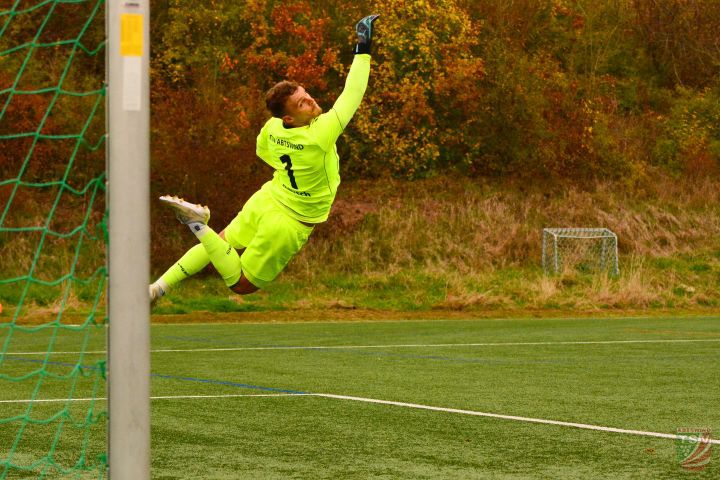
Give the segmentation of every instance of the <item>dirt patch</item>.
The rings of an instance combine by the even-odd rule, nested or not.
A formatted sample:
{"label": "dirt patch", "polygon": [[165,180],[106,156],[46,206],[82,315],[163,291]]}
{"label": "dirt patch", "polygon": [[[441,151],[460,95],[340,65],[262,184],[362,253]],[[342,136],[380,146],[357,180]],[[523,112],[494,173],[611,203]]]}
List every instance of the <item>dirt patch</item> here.
{"label": "dirt patch", "polygon": [[374,203],[368,201],[352,199],[338,198],[333,205],[328,221],[317,226],[313,236],[323,238],[335,238],[340,235],[348,234],[356,230],[361,226],[367,215],[377,213],[380,207]]}

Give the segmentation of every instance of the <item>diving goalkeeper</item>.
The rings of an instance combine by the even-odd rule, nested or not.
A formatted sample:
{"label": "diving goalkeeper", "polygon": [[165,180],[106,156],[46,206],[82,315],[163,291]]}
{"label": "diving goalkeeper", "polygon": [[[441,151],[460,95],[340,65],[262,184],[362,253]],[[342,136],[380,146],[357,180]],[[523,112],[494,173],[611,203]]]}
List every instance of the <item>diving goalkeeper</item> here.
{"label": "diving goalkeeper", "polygon": [[208,226],[210,212],[208,207],[190,203],[175,196],[161,196],[160,201],[174,210],[179,221],[189,227],[201,243],[188,251],[156,281],[149,286],[150,299],[154,302],[180,281],[200,271],[211,261],[228,287],[237,294],[250,294],[270,284],[305,244],[315,225],[327,220],[340,180],[338,155],[335,143],[359,107],[367,86],[370,68],[370,56],[374,30],[373,23],[379,15],[369,15],[356,23],[357,43],[354,49],[354,58],[342,93],[328,112],[323,113],[321,108],[302,86],[290,81],[280,81],[266,93],[266,105],[272,116],[257,135],[256,154],[275,170],[272,178],[253,194],[230,224],[218,234]]}

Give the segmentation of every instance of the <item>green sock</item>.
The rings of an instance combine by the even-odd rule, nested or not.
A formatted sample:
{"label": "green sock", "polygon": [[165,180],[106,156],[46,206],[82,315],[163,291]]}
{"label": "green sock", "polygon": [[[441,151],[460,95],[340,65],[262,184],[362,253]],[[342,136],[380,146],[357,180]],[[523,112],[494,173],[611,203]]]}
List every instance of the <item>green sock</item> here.
{"label": "green sock", "polygon": [[198,237],[210,260],[222,277],[228,287],[235,285],[239,281],[241,274],[241,261],[237,252],[229,243],[224,240],[214,231],[210,227],[206,227]]}
{"label": "green sock", "polygon": [[159,278],[170,288],[185,279],[199,272],[211,262],[205,249],[202,245],[198,244],[190,249],[174,264]]}

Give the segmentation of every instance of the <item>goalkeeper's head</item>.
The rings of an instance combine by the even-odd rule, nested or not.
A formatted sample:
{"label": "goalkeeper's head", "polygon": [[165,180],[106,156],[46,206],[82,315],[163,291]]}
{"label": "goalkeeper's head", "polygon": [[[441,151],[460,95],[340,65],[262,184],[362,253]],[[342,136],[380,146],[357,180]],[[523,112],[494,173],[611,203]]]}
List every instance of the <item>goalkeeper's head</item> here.
{"label": "goalkeeper's head", "polygon": [[274,117],[281,118],[287,127],[301,127],[310,124],[311,121],[322,113],[322,109],[312,97],[307,93],[303,87],[295,82],[289,81],[281,81],[272,87],[266,94],[266,105]]}

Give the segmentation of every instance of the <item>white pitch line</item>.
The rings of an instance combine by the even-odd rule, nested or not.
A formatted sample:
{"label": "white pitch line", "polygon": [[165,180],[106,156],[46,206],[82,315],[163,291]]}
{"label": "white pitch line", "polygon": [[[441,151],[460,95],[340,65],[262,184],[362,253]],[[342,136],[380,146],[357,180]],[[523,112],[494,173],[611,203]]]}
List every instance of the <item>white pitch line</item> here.
{"label": "white pitch line", "polygon": [[[608,432],[672,439],[678,439],[678,435],[656,432],[643,431],[593,425],[544,419],[490,413],[468,410],[440,407],[418,404],[360,397],[330,394],[309,394],[312,396],[369,403],[397,406],[418,409],[485,417],[533,423],[553,425]],[[711,439],[708,443],[720,444],[720,439]]]}
{"label": "white pitch line", "polygon": [[487,343],[458,343],[436,344],[400,344],[378,345],[341,345],[319,346],[287,346],[253,347],[213,348],[189,349],[162,349],[152,350],[152,353],[206,352],[223,351],[289,350],[313,350],[336,349],[357,349],[390,348],[457,347],[488,346],[523,346],[582,345],[605,344],[627,344],[650,343],[677,343],[700,342],[720,342],[720,338],[715,339],[679,339],[657,340],[628,340],[606,341],[578,341],[556,342],[509,342]]}
{"label": "white pitch line", "polygon": [[[532,423],[569,427],[589,430],[652,437],[671,439],[675,440],[682,437],[678,435],[656,432],[626,429],[578,423],[492,413],[443,407],[362,397],[319,393],[279,393],[275,394],[242,394],[208,395],[155,396],[149,398],[153,400],[172,399],[206,399],[252,397],[283,397],[294,396],[317,397],[403,407],[448,413],[452,413]],[[0,403],[26,403],[30,402],[43,403],[53,402],[57,403],[68,402],[68,399],[41,399],[31,400],[26,399],[22,400],[0,400]],[[107,398],[78,398],[69,400],[73,402],[90,401],[94,400],[103,401]],[[711,439],[707,442],[713,444],[720,444],[720,439]]]}
{"label": "white pitch line", "polygon": [[[301,393],[279,393],[275,394],[236,394],[214,395],[190,395],[168,396],[151,396],[150,400],[177,399],[203,399],[226,398],[253,397],[274,397],[297,396],[306,396],[311,394]],[[60,398],[56,399],[36,399],[0,400],[0,403],[43,403],[79,402],[92,401],[103,401],[108,400],[104,397],[96,398],[82,398],[64,399]]]}
{"label": "white pitch line", "polygon": [[[336,349],[361,349],[384,348],[424,348],[447,347],[500,346],[542,346],[565,345],[602,345],[625,344],[686,343],[711,342],[720,342],[720,338],[713,338],[709,339],[668,339],[646,340],[618,340],[596,341],[571,341],[549,342],[506,342],[484,343],[456,343],[434,344],[394,344],[372,345],[339,345],[289,346],[245,347],[213,348],[175,349],[159,349],[151,350],[151,353],[180,353],[203,352],[252,351],[277,350],[313,350]],[[83,351],[65,351],[51,352],[55,354],[105,354],[105,350]],[[8,356],[19,355],[46,355],[47,351],[40,352],[6,352]]]}

